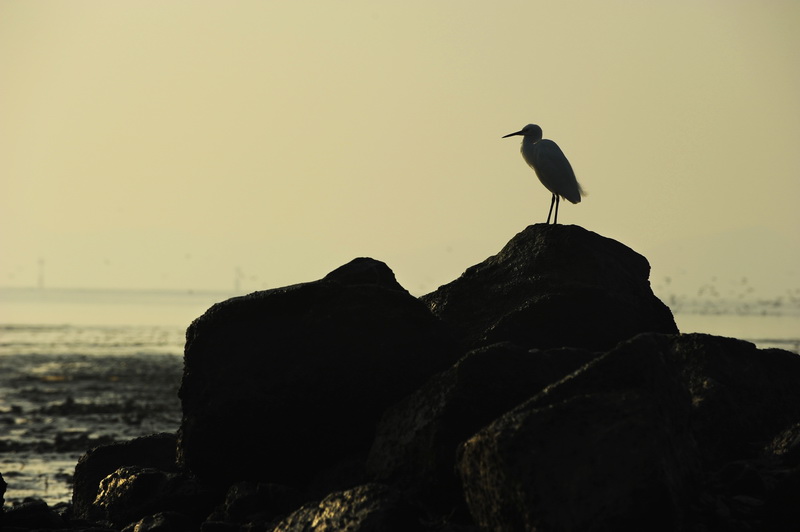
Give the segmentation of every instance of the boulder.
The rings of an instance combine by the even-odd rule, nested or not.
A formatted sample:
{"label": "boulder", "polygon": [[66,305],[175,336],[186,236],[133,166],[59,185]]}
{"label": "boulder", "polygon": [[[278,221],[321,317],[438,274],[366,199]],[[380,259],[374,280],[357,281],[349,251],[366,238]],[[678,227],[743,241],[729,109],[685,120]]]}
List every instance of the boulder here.
{"label": "boulder", "polygon": [[796,423],[782,431],[771,441],[766,450],[771,455],[780,457],[782,462],[789,466],[800,466],[800,423]]}
{"label": "boulder", "polygon": [[2,518],[0,530],[17,530],[21,531],[49,529],[59,529],[64,528],[65,524],[61,516],[43,500],[38,498],[26,498],[23,502],[6,509]]}
{"label": "boulder", "polygon": [[73,482],[73,513],[77,519],[87,519],[98,492],[100,481],[121,467],[126,466],[152,467],[167,472],[177,472],[176,457],[176,434],[161,433],[147,436],[128,441],[101,446],[86,452],[80,459],[76,465]]}
{"label": "boulder", "polygon": [[365,532],[412,532],[426,530],[422,525],[420,515],[404,498],[401,493],[387,486],[378,484],[366,484],[344,491],[333,493],[320,502],[307,504],[277,523],[271,532],[325,532],[332,531]]}
{"label": "boulder", "polygon": [[204,485],[196,479],[180,473],[167,473],[154,468],[132,467],[121,467],[101,481],[97,496],[89,512],[92,519],[99,522],[108,523],[117,528],[121,528],[161,512],[176,512],[182,515],[182,519],[193,523],[193,529],[197,529],[202,522],[219,502],[224,494],[220,494]]}
{"label": "boulder", "polygon": [[423,387],[387,410],[380,423],[367,463],[368,473],[374,481],[393,483],[413,492],[417,501],[431,510],[447,513],[463,504],[460,485],[455,474],[455,458],[458,445],[501,415],[596,357],[594,352],[566,348],[546,351],[526,350],[509,343],[501,343],[473,350],[448,370],[431,378]]}
{"label": "boulder", "polygon": [[668,354],[681,368],[682,379],[691,396],[692,408],[692,429],[708,468],[714,468],[732,460],[757,457],[778,436],[800,420],[800,357],[793,353],[777,349],[757,349],[751,342],[702,334],[688,334],[671,337]]}
{"label": "boulder", "polygon": [[796,467],[783,475],[766,504],[763,512],[762,529],[772,532],[796,532],[800,527],[800,468]]}
{"label": "boulder", "polygon": [[300,507],[303,502],[298,491],[287,486],[249,481],[243,481],[232,485],[227,492],[225,500],[208,518],[204,524],[204,529],[213,525],[219,528],[234,525],[238,527],[250,523],[268,523],[280,516],[286,515]]}
{"label": "boulder", "polygon": [[463,353],[449,329],[431,314],[425,305],[402,289],[387,265],[371,259],[358,259],[334,271],[322,280],[250,294],[214,305],[187,329],[185,367],[180,393],[183,409],[178,448],[180,464],[189,471],[225,486],[243,479],[301,487],[319,471],[354,456],[366,457],[380,416],[387,407],[418,388],[428,377],[451,366]]}
{"label": "boulder", "polygon": [[154,515],[145,517],[140,520],[125,527],[122,532],[181,532],[197,530],[197,524],[193,522],[184,515],[177,512],[160,512]]}
{"label": "boulder", "polygon": [[671,311],[653,294],[648,280],[650,267],[646,259],[621,243],[576,226],[537,224],[527,228],[517,235],[497,254],[466,270],[460,278],[421,298],[435,315],[456,328],[469,348],[507,340],[527,348],[577,347],[593,350],[606,350],[641,332],[678,333]]}
{"label": "boulder", "polygon": [[689,425],[690,398],[681,378],[680,368],[669,356],[671,336],[642,334],[599,357],[488,425],[462,445],[458,465],[469,509],[477,524],[494,531],[539,530],[681,530],[687,504],[700,473],[699,454]]}

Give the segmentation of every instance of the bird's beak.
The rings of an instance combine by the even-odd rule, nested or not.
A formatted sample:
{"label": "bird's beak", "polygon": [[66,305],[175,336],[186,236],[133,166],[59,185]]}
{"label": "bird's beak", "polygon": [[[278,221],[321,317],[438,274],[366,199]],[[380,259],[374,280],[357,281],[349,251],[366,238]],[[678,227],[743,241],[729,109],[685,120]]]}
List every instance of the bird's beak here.
{"label": "bird's beak", "polygon": [[522,130],[520,130],[520,131],[503,136],[502,138],[506,138],[511,136],[520,135],[522,134]]}

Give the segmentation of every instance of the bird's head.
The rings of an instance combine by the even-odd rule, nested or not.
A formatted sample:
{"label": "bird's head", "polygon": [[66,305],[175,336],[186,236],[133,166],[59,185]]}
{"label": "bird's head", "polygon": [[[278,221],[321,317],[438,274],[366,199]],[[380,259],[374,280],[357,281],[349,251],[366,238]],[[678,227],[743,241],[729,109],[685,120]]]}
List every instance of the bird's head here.
{"label": "bird's head", "polygon": [[535,124],[528,124],[520,130],[516,132],[503,136],[502,138],[519,135],[527,137],[532,137],[536,140],[542,140],[542,131],[541,127]]}

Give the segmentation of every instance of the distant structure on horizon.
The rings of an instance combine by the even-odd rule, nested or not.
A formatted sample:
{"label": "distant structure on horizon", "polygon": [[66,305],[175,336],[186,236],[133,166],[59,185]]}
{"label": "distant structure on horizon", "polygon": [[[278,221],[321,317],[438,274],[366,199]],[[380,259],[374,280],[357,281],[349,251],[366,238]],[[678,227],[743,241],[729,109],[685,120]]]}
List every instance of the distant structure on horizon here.
{"label": "distant structure on horizon", "polygon": [[37,288],[42,291],[45,287],[45,259],[40,257],[38,260],[38,267]]}

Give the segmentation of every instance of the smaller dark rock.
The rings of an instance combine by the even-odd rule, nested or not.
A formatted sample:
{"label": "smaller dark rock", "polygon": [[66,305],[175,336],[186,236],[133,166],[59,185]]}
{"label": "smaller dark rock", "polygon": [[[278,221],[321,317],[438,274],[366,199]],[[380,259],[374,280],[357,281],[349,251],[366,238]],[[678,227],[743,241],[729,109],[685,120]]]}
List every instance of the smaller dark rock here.
{"label": "smaller dark rock", "polygon": [[365,452],[345,457],[329,466],[319,470],[303,489],[303,501],[319,500],[331,493],[347,490],[366,483],[370,481],[366,472],[367,453]]}
{"label": "smaller dark rock", "polygon": [[1,472],[0,474],[0,522],[2,519],[2,514],[4,503],[4,495],[7,488],[7,484],[4,479]]}
{"label": "smaller dark rock", "polygon": [[90,511],[92,518],[97,521],[109,523],[116,527],[120,528],[160,512],[175,511],[187,516],[196,529],[219,501],[223,497],[194,478],[179,473],[168,473],[152,468],[130,467],[122,467],[101,481],[97,497]]}
{"label": "smaller dark rock", "polygon": [[718,474],[718,478],[724,485],[726,489],[726,494],[730,496],[743,496],[762,497],[765,495],[767,488],[757,469],[752,464],[745,462],[739,461],[726,464]]}
{"label": "smaller dark rock", "polygon": [[776,436],[768,446],[766,450],[768,454],[780,457],[785,465],[794,467],[800,465],[800,423],[796,423]]}
{"label": "smaller dark rock", "polygon": [[350,532],[412,532],[424,530],[418,513],[399,492],[387,486],[378,484],[367,484],[349,490],[333,493],[318,503],[308,503],[282,520],[273,529],[286,532],[335,531],[346,530]]}
{"label": "smaller dark rock", "polygon": [[196,530],[197,526],[186,516],[177,512],[171,512],[162,512],[144,518],[135,523],[129,525],[123,529],[123,532],[190,532]]}
{"label": "smaller dark rock", "polygon": [[796,532],[800,527],[800,468],[795,468],[780,481],[766,502],[764,509],[763,530],[773,532]]}
{"label": "smaller dark rock", "polygon": [[296,509],[301,505],[302,501],[296,489],[282,485],[246,481],[236,483],[229,488],[224,503],[213,512],[206,522],[211,522],[243,524],[257,521],[269,521],[279,516],[285,515]]}
{"label": "smaller dark rock", "polygon": [[244,529],[238,523],[212,520],[210,519],[201,524],[200,531],[203,532],[240,532]]}
{"label": "smaller dark rock", "polygon": [[104,478],[123,466],[153,467],[166,472],[178,472],[175,463],[176,444],[177,438],[175,434],[161,433],[138,438],[130,441],[102,446],[90,450],[81,457],[75,469],[73,495],[73,513],[77,519],[89,518],[89,511],[97,495],[100,481]]}
{"label": "smaller dark rock", "polygon": [[201,524],[200,531],[203,532],[241,532],[243,528],[237,523],[232,522],[220,521],[209,519]]}
{"label": "smaller dark rock", "polygon": [[24,530],[47,529],[53,529],[63,527],[65,523],[59,515],[42,500],[37,498],[26,498],[23,503],[7,508],[4,513],[2,520],[3,530],[16,528]]}

